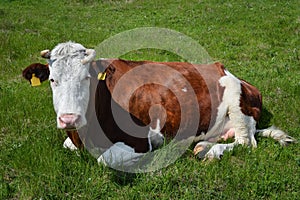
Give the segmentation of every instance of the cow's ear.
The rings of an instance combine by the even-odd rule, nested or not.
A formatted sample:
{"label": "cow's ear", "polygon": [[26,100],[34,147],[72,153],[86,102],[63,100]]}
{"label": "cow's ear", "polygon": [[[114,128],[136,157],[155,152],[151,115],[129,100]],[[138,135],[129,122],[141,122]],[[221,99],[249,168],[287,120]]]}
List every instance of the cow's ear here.
{"label": "cow's ear", "polygon": [[50,70],[49,72],[48,64],[44,65],[46,64],[37,63],[33,63],[24,69],[22,73],[24,78],[26,79],[33,85],[35,80],[37,79],[33,79],[34,77],[40,80],[36,80],[42,82],[49,78]]}

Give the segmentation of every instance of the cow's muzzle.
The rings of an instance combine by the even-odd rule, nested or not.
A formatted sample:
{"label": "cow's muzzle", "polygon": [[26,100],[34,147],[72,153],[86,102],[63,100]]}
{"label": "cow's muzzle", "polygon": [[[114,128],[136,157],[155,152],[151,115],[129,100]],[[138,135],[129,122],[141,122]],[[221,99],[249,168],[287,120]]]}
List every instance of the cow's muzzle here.
{"label": "cow's muzzle", "polygon": [[58,117],[58,127],[62,129],[73,129],[77,128],[80,123],[81,118],[80,115],[74,114],[63,114]]}

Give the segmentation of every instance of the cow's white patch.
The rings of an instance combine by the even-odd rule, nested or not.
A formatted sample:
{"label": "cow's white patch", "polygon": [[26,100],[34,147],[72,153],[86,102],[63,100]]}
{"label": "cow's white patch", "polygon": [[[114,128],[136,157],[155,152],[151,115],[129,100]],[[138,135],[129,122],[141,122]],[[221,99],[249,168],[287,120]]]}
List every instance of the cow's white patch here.
{"label": "cow's white patch", "polygon": [[150,128],[152,127],[150,126],[148,134],[149,151],[151,151],[157,148],[162,145],[164,141],[164,137],[161,133],[160,131],[161,129],[160,125],[160,121],[161,120],[157,119],[156,128],[154,129]]}
{"label": "cow's white patch", "polygon": [[209,159],[210,160],[214,158],[220,159],[221,157],[224,153],[224,151],[230,151],[234,148],[235,144],[236,143],[231,143],[227,144],[216,144],[212,146],[210,150],[206,153],[205,158],[205,159]]}
{"label": "cow's white patch", "polygon": [[[226,75],[238,81],[239,82],[241,81],[238,79],[232,74],[227,70],[225,69],[224,71]],[[222,76],[222,78],[223,78],[223,77]]]}
{"label": "cow's white patch", "polygon": [[70,149],[72,151],[77,150],[77,148],[72,142],[70,138],[69,137],[67,138],[66,139],[63,144],[63,147],[67,149]]}
{"label": "cow's white patch", "polygon": [[235,142],[239,144],[252,145],[250,146],[256,147],[257,145],[255,138],[254,138],[256,122],[252,116],[246,116],[246,115],[242,113],[240,105],[241,87],[241,83],[239,79],[238,79],[228,72],[225,72],[229,75],[222,77],[219,81],[221,85],[225,87],[224,95],[223,97],[223,101],[227,106],[228,104],[228,115],[234,127],[235,131]]}
{"label": "cow's white patch", "polygon": [[227,71],[225,69],[225,72],[227,75],[220,78],[219,82],[221,86],[225,87],[224,93],[223,96],[222,101],[218,107],[218,112],[216,118],[215,123],[205,135],[200,135],[194,139],[195,142],[201,140],[205,140],[207,141],[215,138],[219,138],[225,126],[230,119],[231,122],[231,118],[229,116],[229,111],[230,109],[230,114],[239,113],[236,115],[242,114],[240,110],[239,104],[240,104],[239,100],[240,100],[241,89],[240,80],[235,77]]}
{"label": "cow's white patch", "polygon": [[187,92],[187,88],[185,87],[181,89],[183,92]]}

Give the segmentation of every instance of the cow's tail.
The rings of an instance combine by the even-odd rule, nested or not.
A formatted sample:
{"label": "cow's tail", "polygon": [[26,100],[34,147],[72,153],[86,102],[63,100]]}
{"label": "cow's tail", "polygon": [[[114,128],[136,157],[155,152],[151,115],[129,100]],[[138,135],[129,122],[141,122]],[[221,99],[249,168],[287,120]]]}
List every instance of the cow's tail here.
{"label": "cow's tail", "polygon": [[256,130],[256,134],[263,137],[270,137],[279,142],[282,146],[286,146],[292,143],[297,143],[297,140],[294,138],[288,135],[288,134],[274,126],[272,126],[266,129]]}

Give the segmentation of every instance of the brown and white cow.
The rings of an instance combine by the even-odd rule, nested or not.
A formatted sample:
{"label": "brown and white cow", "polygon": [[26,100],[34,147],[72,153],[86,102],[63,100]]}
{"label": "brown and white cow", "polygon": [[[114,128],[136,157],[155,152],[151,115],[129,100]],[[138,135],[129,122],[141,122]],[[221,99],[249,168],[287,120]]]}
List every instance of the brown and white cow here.
{"label": "brown and white cow", "polygon": [[[49,59],[47,65],[36,63],[29,66],[23,71],[23,76],[30,81],[33,73],[43,81],[49,78],[53,94],[53,102],[57,117],[57,127],[67,131],[69,137],[65,141],[64,146],[74,149],[88,145],[91,140],[94,146],[107,150],[115,145],[127,148],[138,155],[155,149],[162,145],[165,137],[170,138],[177,137],[178,140],[191,139],[197,143],[193,152],[203,158],[220,158],[225,150],[231,150],[234,146],[239,144],[256,147],[257,145],[254,135],[258,133],[263,136],[275,138],[283,145],[296,141],[282,131],[273,127],[262,130],[257,130],[256,125],[259,120],[262,109],[262,98],[259,90],[247,82],[237,78],[225,69],[221,63],[205,64],[193,64],[182,62],[168,62],[130,61],[118,59],[101,59],[93,62],[95,51],[72,42],[58,44],[52,51],[41,51],[42,57]],[[103,131],[103,140],[91,135],[78,135],[77,129],[82,129],[88,125],[92,118],[97,118],[97,123]],[[217,144],[222,137],[225,141],[229,137],[235,137],[234,142],[226,144]],[[97,79],[98,72],[104,74],[105,78]],[[99,161],[107,159],[100,156]],[[95,115],[90,114],[94,109]],[[113,149],[109,154],[114,154]]]}

